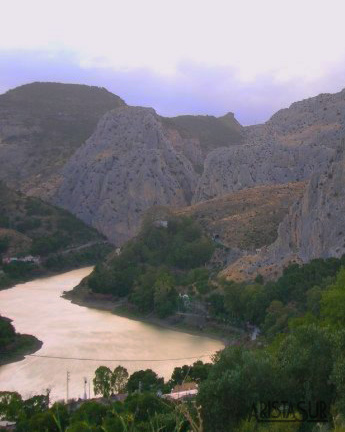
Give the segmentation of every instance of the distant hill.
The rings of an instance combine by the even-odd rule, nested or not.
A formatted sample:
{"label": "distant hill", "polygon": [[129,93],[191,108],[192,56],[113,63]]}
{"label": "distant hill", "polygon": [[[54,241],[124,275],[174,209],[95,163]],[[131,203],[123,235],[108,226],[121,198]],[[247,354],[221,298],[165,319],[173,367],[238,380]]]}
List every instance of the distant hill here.
{"label": "distant hill", "polygon": [[243,142],[243,128],[235,118],[233,113],[229,113],[222,117],[217,117],[206,115],[185,115],[169,118],[162,118],[163,124],[167,127],[172,127],[178,130],[182,138],[197,138],[200,142],[200,146],[204,154],[219,147],[228,146],[232,144],[239,144]]}
{"label": "distant hill", "polygon": [[92,133],[95,128],[100,117],[106,112],[116,107],[126,105],[122,99],[103,88],[83,85],[54,83],[40,83],[36,82],[18,87],[0,96],[0,179],[5,180],[10,184],[25,191],[38,194],[49,191],[49,182],[54,183],[54,177],[73,153]]}

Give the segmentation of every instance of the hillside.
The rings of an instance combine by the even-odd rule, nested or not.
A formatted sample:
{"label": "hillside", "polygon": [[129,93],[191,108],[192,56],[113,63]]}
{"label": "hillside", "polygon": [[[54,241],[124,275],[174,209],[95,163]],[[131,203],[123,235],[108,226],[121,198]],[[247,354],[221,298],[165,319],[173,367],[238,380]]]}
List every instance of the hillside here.
{"label": "hillside", "polygon": [[173,215],[167,208],[164,213],[164,220],[160,219],[162,213],[153,214],[146,217],[138,236],[128,242],[122,247],[120,252],[115,252],[109,255],[106,261],[98,265],[89,277],[83,280],[80,286],[67,295],[76,302],[93,300],[99,298],[110,302],[115,300],[126,298],[129,306],[143,313],[153,313],[161,318],[165,318],[182,308],[180,293],[184,293],[189,289],[193,291],[194,283],[203,295],[210,290],[209,281],[209,272],[204,266],[210,259],[214,250],[214,244],[203,232],[200,226],[190,218]]}
{"label": "hillside", "polygon": [[120,245],[138,233],[144,212],[153,206],[160,205],[185,206],[191,201],[198,177],[187,157],[176,150],[158,116],[153,109],[137,107],[121,107],[106,114],[99,123],[94,133],[66,164],[62,172],[63,179],[52,200],[55,204],[67,209],[88,224],[93,226],[103,233],[116,245]]}
{"label": "hillside", "polygon": [[89,227],[68,212],[50,205],[34,197],[28,197],[19,192],[12,190],[0,182],[0,257],[5,258],[21,257],[27,255],[41,256],[42,262],[39,267],[30,263],[14,263],[2,266],[3,272],[0,276],[0,286],[6,286],[18,279],[25,279],[32,274],[36,274],[46,270],[60,269],[83,265],[83,263],[93,263],[110,250],[103,237],[94,229]]}
{"label": "hillside", "polygon": [[[119,98],[102,88],[46,83],[35,83],[15,89],[0,97],[0,171],[3,178],[11,184],[15,183],[23,191],[37,195],[71,212],[79,218],[105,235],[113,243],[119,246],[137,234],[146,210],[160,205],[181,208],[207,201],[212,214],[213,210],[212,200],[235,193],[232,204],[219,211],[219,229],[225,232],[228,228],[234,243],[250,249],[259,247],[274,239],[277,225],[286,210],[285,206],[275,213],[264,206],[277,205],[285,199],[288,205],[294,200],[283,196],[281,201],[276,192],[282,185],[308,181],[314,174],[326,171],[330,161],[335,160],[337,143],[345,133],[345,91],[334,94],[324,94],[292,104],[289,108],[280,110],[265,124],[247,127],[240,126],[231,113],[219,118],[211,116],[180,116],[172,118],[162,118],[152,108],[129,107]],[[238,191],[242,191],[254,206],[240,210]],[[256,187],[275,186],[254,198],[255,192],[244,192]],[[265,224],[265,212],[270,212],[269,223]]]}
{"label": "hillside", "polygon": [[[345,92],[332,95],[324,95],[294,104],[290,108],[278,112],[266,124],[242,128],[231,114],[220,118],[209,116],[181,116],[169,119],[160,117],[152,109],[136,107],[120,107],[105,115],[91,137],[66,164],[63,170],[63,179],[52,196],[54,203],[67,209],[103,233],[114,243],[119,245],[138,233],[143,214],[152,206],[166,205],[178,208],[224,196],[239,191],[262,186],[280,185],[309,180],[314,172],[323,170],[334,156],[337,139],[345,129]],[[257,245],[265,244],[258,239]]]}
{"label": "hillside", "polygon": [[217,241],[229,248],[237,248],[243,250],[254,250],[270,244],[276,239],[279,224],[288,212],[291,205],[302,196],[305,186],[305,182],[296,182],[283,185],[261,186],[243,190],[217,198],[176,210],[176,214],[190,217],[197,221],[210,236],[215,237]]}
{"label": "hillside", "polygon": [[90,136],[101,116],[106,112],[118,106],[123,106],[124,102],[117,96],[102,88],[83,85],[52,83],[32,83],[15,88],[0,96],[0,179],[31,194],[42,195],[47,195],[57,180],[56,176],[63,165],[80,145]]}
{"label": "hillside", "polygon": [[224,270],[223,274],[229,279],[239,280],[252,278],[259,274],[272,278],[280,274],[287,265],[292,262],[299,263],[306,263],[315,258],[326,258],[335,257],[339,258],[345,254],[344,184],[345,180],[345,144],[344,139],[337,150],[335,160],[330,162],[326,170],[320,174],[316,172],[312,177],[301,199],[294,203],[289,212],[280,225],[276,241],[271,245],[258,253],[251,256],[245,257]]}

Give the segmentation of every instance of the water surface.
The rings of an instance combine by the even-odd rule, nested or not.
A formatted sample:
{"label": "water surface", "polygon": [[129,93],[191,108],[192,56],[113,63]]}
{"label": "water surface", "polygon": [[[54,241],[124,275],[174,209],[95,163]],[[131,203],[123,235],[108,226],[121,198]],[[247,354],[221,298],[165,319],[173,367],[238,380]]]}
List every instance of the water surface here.
{"label": "water surface", "polygon": [[[41,393],[50,387],[53,400],[66,398],[66,373],[70,372],[69,397],[84,397],[84,376],[90,381],[98,365],[105,365],[113,369],[120,363],[131,373],[136,370],[149,368],[168,379],[174,367],[192,363],[202,356],[213,353],[223,347],[221,342],[205,337],[186,334],[117,316],[107,311],[100,311],[75,305],[61,297],[63,291],[71,289],[93,270],[89,267],[17,285],[11,289],[0,291],[0,314],[12,319],[17,332],[32,334],[43,342],[43,347],[34,354],[42,355],[96,359],[91,361],[52,359],[27,356],[25,360],[0,367],[0,390],[18,391],[25,397]],[[192,360],[172,360],[154,363],[153,359],[176,359],[196,357]],[[115,361],[105,362],[107,358]]]}

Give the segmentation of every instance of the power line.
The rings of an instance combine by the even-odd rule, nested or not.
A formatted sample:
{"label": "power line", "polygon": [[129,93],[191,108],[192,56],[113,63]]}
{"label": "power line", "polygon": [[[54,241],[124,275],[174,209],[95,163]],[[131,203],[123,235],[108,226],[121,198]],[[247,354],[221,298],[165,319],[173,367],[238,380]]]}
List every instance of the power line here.
{"label": "power line", "polygon": [[104,362],[158,362],[175,361],[190,360],[204,358],[210,356],[215,353],[210,353],[199,356],[180,358],[155,359],[100,359],[88,358],[70,357],[54,356],[48,355],[28,354],[27,356],[42,358],[54,359],[65,360],[91,361]]}

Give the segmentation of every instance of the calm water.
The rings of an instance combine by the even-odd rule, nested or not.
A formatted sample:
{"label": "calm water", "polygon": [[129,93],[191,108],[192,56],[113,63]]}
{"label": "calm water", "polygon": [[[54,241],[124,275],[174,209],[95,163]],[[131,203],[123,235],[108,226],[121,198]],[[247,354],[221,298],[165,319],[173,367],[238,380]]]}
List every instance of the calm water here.
{"label": "calm water", "polygon": [[[119,359],[123,360],[106,362],[100,360],[88,361],[49,359],[28,356],[22,361],[0,367],[0,390],[17,391],[26,397],[43,392],[47,388],[51,388],[52,400],[66,398],[66,373],[70,370],[69,397],[82,397],[84,392],[83,378],[92,379],[95,369],[100,365],[106,365],[113,369],[120,363],[131,372],[141,369],[152,368],[161,376],[169,378],[174,367],[194,362],[195,360],[152,362],[151,359],[162,359],[198,357],[215,352],[223,347],[222,343],[209,338],[190,335],[165,329],[114,315],[109,312],[95,310],[75,305],[60,297],[64,290],[69,290],[79,283],[82,278],[89,274],[92,268],[90,267],[18,285],[11,289],[0,292],[0,314],[11,318],[17,331],[34,335],[43,342],[43,346],[36,354],[43,355],[100,359]],[[124,360],[140,359],[140,361],[124,361]]]}

